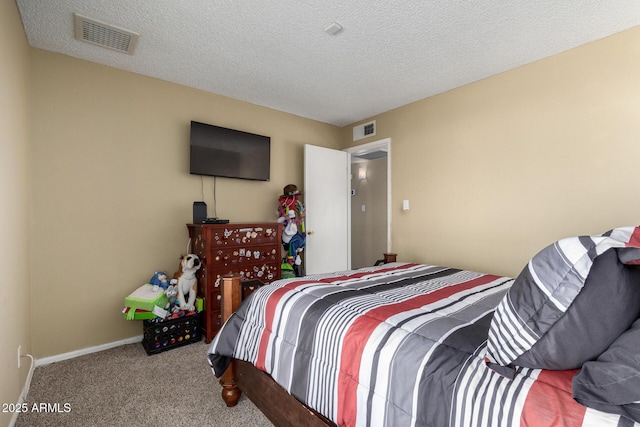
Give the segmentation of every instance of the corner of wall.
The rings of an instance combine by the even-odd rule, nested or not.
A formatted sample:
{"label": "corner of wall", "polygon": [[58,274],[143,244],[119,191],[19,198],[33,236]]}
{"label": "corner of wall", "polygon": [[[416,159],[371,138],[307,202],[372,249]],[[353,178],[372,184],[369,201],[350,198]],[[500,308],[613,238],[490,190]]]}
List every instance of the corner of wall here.
{"label": "corner of wall", "polygon": [[[11,303],[4,305],[3,314],[4,319],[11,319],[3,329],[3,342],[0,349],[0,403],[17,403],[28,380],[29,364],[24,362],[18,368],[18,347],[22,354],[29,352],[31,343],[30,320],[29,208],[29,184],[28,97],[29,47],[27,43],[16,2],[0,2],[0,61],[6,65],[0,78],[0,92],[4,94],[0,101],[0,138],[4,141],[0,148],[0,197],[3,201],[0,211],[0,254],[0,268],[3,272],[3,279],[0,283],[0,294],[10,295]],[[14,413],[2,411],[0,415],[0,425],[12,425],[17,417]]]}

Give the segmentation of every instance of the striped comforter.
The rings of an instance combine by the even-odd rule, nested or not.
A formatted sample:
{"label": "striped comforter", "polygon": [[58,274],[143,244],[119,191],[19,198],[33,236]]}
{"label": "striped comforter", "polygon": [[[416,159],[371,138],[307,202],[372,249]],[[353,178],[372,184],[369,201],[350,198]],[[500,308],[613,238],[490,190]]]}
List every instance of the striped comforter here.
{"label": "striped comforter", "polygon": [[223,327],[209,348],[209,361],[216,377],[222,375],[232,357],[250,362],[265,372],[296,398],[341,426],[426,426],[541,426],[628,426],[626,419],[585,408],[574,401],[571,395],[571,381],[574,371],[546,371],[520,368],[512,381],[488,368],[485,362],[487,335],[493,312],[513,281],[508,278],[443,267],[402,263],[393,263],[366,269],[278,281],[253,293]]}

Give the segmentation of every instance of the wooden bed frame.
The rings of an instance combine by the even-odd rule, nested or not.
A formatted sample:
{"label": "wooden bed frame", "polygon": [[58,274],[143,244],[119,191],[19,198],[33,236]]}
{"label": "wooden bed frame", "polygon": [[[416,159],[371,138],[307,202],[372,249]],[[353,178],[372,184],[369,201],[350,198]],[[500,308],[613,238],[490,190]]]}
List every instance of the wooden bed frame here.
{"label": "wooden bed frame", "polygon": [[[250,363],[239,360],[234,360],[222,376],[219,381],[223,388],[221,395],[227,406],[232,407],[236,405],[243,392],[275,426],[290,426],[321,427],[336,426],[333,422],[308,407],[296,399],[273,380],[269,375],[255,367]],[[223,305],[221,310],[224,323],[238,307],[242,301],[243,291],[240,275],[229,275],[224,277],[221,291]],[[391,253],[385,253],[383,260],[376,261],[376,265],[383,263],[395,262],[398,255]]]}

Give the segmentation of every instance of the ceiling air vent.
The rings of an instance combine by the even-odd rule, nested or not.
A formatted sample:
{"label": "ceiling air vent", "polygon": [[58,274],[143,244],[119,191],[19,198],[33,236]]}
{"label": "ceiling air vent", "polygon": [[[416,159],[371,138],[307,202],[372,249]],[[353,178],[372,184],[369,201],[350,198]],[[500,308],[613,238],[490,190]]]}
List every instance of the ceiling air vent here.
{"label": "ceiling air vent", "polygon": [[376,135],[376,121],[375,120],[353,127],[353,142],[367,137]]}
{"label": "ceiling air vent", "polygon": [[140,35],[136,33],[106,24],[74,13],[75,38],[79,40],[128,54],[132,54],[138,43]]}

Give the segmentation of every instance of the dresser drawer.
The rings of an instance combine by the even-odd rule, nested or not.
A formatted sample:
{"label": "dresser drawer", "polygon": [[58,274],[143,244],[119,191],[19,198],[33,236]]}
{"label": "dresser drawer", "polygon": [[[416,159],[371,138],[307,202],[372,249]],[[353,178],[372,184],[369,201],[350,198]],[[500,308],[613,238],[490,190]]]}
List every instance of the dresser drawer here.
{"label": "dresser drawer", "polygon": [[280,278],[280,262],[264,262],[266,263],[241,265],[212,269],[207,271],[214,288],[219,289],[222,283],[222,277],[229,274],[240,274],[243,280],[250,280],[257,279],[266,282],[270,282]]}
{"label": "dresser drawer", "polygon": [[279,244],[278,237],[277,227],[261,226],[256,227],[240,225],[241,226],[233,226],[222,228],[210,229],[210,236],[209,241],[210,247],[214,250],[221,247],[230,246],[236,247],[266,244]]}
{"label": "dresser drawer", "polygon": [[210,251],[209,256],[205,261],[207,268],[210,270],[222,268],[231,268],[232,270],[245,268],[250,265],[261,264],[267,262],[279,262],[278,251],[276,245],[270,244],[263,246],[248,246],[236,247],[222,246],[218,248],[214,248]]}

